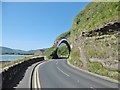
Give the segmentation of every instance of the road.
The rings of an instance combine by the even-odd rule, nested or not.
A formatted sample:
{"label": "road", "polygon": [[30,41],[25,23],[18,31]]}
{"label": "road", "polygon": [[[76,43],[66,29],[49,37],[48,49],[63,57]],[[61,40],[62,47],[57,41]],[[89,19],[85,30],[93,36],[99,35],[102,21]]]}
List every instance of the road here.
{"label": "road", "polygon": [[[73,68],[67,64],[67,60],[65,59],[57,59],[55,60],[51,60],[41,64],[41,65],[38,66],[35,72],[36,72],[34,77],[35,79],[33,83],[34,83],[33,87],[38,88],[36,87],[41,88],[90,88],[94,90],[96,90],[95,88],[118,88],[118,84],[116,83],[114,83],[109,81],[95,76],[84,72],[82,71],[76,70],[78,69]],[[111,89],[113,90],[115,89]]]}

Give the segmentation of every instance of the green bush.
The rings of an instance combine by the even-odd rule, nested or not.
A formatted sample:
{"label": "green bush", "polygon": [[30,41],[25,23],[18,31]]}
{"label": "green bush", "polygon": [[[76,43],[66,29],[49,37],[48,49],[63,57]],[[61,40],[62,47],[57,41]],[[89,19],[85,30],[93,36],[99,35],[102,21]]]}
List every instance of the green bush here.
{"label": "green bush", "polygon": [[58,57],[62,57],[60,56],[64,57],[68,57],[69,53],[69,51],[66,45],[64,44],[63,44],[58,48],[57,53]]}

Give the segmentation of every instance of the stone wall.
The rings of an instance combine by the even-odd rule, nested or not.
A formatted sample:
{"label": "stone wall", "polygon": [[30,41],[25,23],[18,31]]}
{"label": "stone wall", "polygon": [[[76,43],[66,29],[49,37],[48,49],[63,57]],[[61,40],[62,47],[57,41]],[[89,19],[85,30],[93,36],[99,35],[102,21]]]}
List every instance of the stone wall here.
{"label": "stone wall", "polygon": [[12,66],[13,67],[10,67],[2,72],[1,74],[0,72],[0,77],[2,81],[1,83],[0,81],[0,88],[4,89],[5,88],[10,88],[17,87],[15,86],[19,83],[20,79],[21,81],[24,76],[25,72],[29,66],[31,66],[33,64],[44,60],[44,57],[38,57],[40,58],[36,58],[26,61],[22,62]]}

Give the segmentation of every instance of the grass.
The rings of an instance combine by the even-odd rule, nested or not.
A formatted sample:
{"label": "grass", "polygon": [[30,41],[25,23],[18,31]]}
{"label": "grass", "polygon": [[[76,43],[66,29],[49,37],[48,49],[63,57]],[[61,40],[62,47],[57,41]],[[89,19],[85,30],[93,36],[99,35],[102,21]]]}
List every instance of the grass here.
{"label": "grass", "polygon": [[118,13],[119,3],[117,2],[99,2],[95,3],[97,2],[93,2],[91,3],[83,10],[75,17],[73,25],[73,30],[76,29],[74,30],[80,34],[80,32],[84,31],[85,32],[97,29],[104,26],[106,23],[113,21],[118,19]]}
{"label": "grass", "polygon": [[65,38],[69,37],[70,33],[70,31],[66,32],[65,32],[60,35],[56,38],[56,40],[60,40],[61,38]]}
{"label": "grass", "polygon": [[75,48],[75,45],[72,49],[72,51],[69,58],[70,63],[78,67],[82,68],[82,64],[83,65],[81,60],[80,59],[80,51],[79,53],[78,49]]}
{"label": "grass", "polygon": [[105,76],[118,80],[120,80],[120,77],[118,76],[120,72],[120,70],[113,70],[103,67],[104,66],[100,63],[98,62],[90,62],[89,60],[88,65],[88,70],[93,73],[99,74],[100,75]]}

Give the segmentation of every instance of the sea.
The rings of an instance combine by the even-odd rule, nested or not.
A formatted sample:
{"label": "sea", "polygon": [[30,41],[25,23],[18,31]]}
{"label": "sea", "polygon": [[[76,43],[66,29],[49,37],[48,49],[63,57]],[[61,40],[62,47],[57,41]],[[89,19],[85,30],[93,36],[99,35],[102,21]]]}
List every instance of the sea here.
{"label": "sea", "polygon": [[0,55],[0,61],[11,61],[16,60],[22,58],[23,58],[27,55]]}

